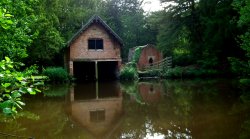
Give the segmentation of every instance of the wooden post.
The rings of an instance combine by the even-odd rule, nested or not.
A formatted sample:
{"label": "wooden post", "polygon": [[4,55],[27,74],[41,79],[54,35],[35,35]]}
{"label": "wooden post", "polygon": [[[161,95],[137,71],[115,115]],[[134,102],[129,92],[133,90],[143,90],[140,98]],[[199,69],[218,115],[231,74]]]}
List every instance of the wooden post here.
{"label": "wooden post", "polygon": [[97,80],[96,83],[96,88],[95,86],[96,90],[96,99],[100,98],[99,97],[99,84]]}
{"label": "wooden post", "polygon": [[74,102],[74,86],[71,86],[70,89],[70,102]]}
{"label": "wooden post", "polygon": [[100,98],[99,97],[99,90],[98,77],[98,61],[95,61],[95,72],[96,84],[96,88],[95,86],[96,90],[96,99]]}
{"label": "wooden post", "polygon": [[99,62],[95,61],[95,76],[97,82],[98,80],[98,63]]}
{"label": "wooden post", "polygon": [[73,61],[69,61],[69,73],[72,77],[74,75],[73,70]]}

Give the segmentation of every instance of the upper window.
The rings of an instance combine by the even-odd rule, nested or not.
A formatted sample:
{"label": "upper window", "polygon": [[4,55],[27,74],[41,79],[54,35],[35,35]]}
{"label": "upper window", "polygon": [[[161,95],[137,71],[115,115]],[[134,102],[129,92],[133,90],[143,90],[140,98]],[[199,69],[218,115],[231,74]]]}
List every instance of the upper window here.
{"label": "upper window", "polygon": [[89,39],[88,42],[88,49],[91,50],[103,50],[103,39]]}

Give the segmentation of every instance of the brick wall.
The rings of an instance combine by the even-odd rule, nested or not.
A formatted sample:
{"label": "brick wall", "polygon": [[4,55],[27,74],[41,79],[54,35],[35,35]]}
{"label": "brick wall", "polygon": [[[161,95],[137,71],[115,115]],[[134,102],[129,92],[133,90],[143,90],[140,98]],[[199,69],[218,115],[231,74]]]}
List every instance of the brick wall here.
{"label": "brick wall", "polygon": [[151,57],[153,58],[153,62],[157,62],[161,60],[162,60],[163,57],[162,56],[161,52],[159,52],[156,48],[152,46],[148,46],[148,47],[143,48],[143,50],[142,50],[140,58],[138,62],[138,68],[141,69],[146,65],[150,64],[149,63],[149,58]]}
{"label": "brick wall", "polygon": [[[70,59],[71,61],[82,60],[99,60],[116,59],[120,61],[121,60],[120,53],[120,47],[119,43],[114,40],[103,27],[98,24],[94,23],[88,28],[71,44],[70,49]],[[91,38],[99,38],[103,39],[103,50],[97,50],[99,51],[93,50],[88,50],[88,39],[90,39]]]}

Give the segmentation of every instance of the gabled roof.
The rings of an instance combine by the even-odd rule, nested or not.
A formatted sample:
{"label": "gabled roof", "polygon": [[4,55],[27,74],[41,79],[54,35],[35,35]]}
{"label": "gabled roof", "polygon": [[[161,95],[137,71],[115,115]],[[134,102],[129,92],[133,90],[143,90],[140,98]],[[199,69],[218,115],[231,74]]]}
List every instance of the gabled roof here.
{"label": "gabled roof", "polygon": [[106,24],[99,16],[95,15],[93,16],[92,16],[88,22],[83,26],[82,27],[76,34],[74,34],[72,38],[68,41],[67,45],[70,46],[70,44],[80,36],[82,32],[83,32],[89,27],[93,24],[95,23],[99,23],[105,28],[108,33],[114,37],[114,39],[116,39],[122,46],[123,44],[123,42],[121,38]]}

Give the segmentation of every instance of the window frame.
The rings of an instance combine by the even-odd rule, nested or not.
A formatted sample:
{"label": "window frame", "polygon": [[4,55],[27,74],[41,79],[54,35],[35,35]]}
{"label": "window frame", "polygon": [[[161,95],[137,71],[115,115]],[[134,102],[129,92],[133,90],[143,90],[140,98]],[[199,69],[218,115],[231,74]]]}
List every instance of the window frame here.
{"label": "window frame", "polygon": [[[104,49],[104,40],[101,38],[89,38],[88,41],[88,50],[93,51],[103,51]],[[92,45],[89,44],[93,43],[92,44]],[[93,45],[94,42],[94,47]]]}

